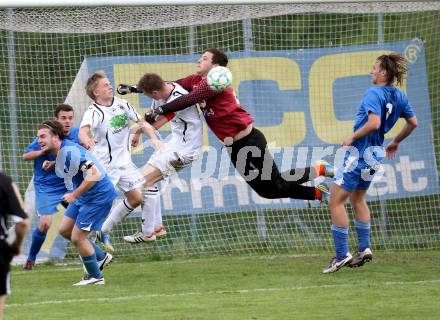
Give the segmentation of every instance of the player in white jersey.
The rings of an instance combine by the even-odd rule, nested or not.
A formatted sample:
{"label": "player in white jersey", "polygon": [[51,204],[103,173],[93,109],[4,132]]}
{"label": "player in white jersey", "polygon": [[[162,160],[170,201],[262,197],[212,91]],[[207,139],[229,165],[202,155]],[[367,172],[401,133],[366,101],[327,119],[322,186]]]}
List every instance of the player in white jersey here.
{"label": "player in white jersey", "polygon": [[[157,130],[170,120],[171,132],[161,150],[155,152],[144,167],[143,172],[146,181],[144,191],[144,203],[142,213],[142,227],[140,231],[132,235],[125,236],[124,240],[130,243],[150,242],[166,235],[166,231],[162,224],[162,219],[159,192],[156,186],[156,183],[172,175],[183,168],[187,166],[198,157],[199,151],[202,144],[202,124],[197,107],[195,105],[178,112],[164,116],[159,116],[152,124]],[[164,82],[159,75],[152,73],[147,73],[140,80],[138,84],[138,90],[142,91],[145,95],[153,99],[152,106],[152,110],[165,103],[169,102],[180,96],[187,94],[188,92],[176,83]]]}
{"label": "player in white jersey", "polygon": [[[82,145],[92,151],[94,155],[105,168],[112,183],[122,191],[126,198],[114,207],[110,214],[124,217],[129,214],[142,203],[142,196],[141,189],[145,181],[141,173],[131,160],[129,135],[130,137],[129,119],[140,125],[140,130],[154,142],[155,147],[159,146],[160,141],[155,134],[154,128],[143,119],[128,102],[113,95],[113,88],[104,71],[96,71],[88,80],[86,86],[87,95],[94,101],[85,113],[80,126],[79,138]],[[103,238],[102,240],[107,249],[114,250],[107,238]]]}

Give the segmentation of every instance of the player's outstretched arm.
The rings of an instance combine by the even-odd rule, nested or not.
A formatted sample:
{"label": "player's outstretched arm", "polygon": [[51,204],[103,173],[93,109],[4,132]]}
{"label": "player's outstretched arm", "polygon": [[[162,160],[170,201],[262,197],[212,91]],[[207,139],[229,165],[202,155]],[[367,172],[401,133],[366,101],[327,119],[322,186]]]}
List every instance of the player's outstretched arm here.
{"label": "player's outstretched arm", "polygon": [[164,115],[158,115],[154,113],[153,109],[149,109],[146,113],[145,111],[144,120],[147,122],[151,125],[157,130],[167,123],[169,121],[174,118],[175,114],[176,113],[172,113]]}
{"label": "player's outstretched arm", "polygon": [[42,149],[35,151],[30,151],[22,155],[22,160],[27,161],[35,160],[37,158],[45,154],[47,151],[48,150],[47,147],[43,147]]}
{"label": "player's outstretched arm", "polygon": [[155,111],[156,114],[161,115],[177,112],[191,106],[195,104],[206,100],[213,97],[222,91],[216,91],[210,88],[206,82],[207,81],[202,81],[198,87],[191,92],[185,95],[183,95],[171,101],[156,108]]}
{"label": "player's outstretched arm", "polygon": [[22,160],[27,161],[35,160],[37,158],[45,154],[48,150],[47,146],[42,147],[38,144],[38,140],[36,137],[32,142],[31,144],[30,144],[26,147],[22,156]]}
{"label": "player's outstretched arm", "polygon": [[[137,123],[140,126],[140,130],[147,136],[152,140],[158,140],[158,139],[155,133],[155,129],[148,123],[143,119],[142,118],[138,120]],[[139,133],[139,130],[138,131]]]}
{"label": "player's outstretched arm", "polygon": [[143,119],[142,118],[138,120],[137,123],[144,134],[149,137],[152,142],[155,149],[160,149],[161,143],[160,139],[159,139],[155,133],[155,129],[148,123]]}
{"label": "player's outstretched arm", "polygon": [[[160,129],[162,126],[169,122],[169,119],[172,119],[165,116],[157,116],[155,120],[151,122],[146,121],[156,130]],[[142,131],[142,129],[140,128],[133,134],[132,139],[132,143],[130,144],[134,147],[136,147],[138,144],[140,140],[140,135]],[[149,114],[147,112],[145,118],[147,118],[147,114]]]}
{"label": "player's outstretched arm", "polygon": [[159,129],[167,123],[168,123],[169,119],[166,117],[161,115],[159,116],[158,116],[155,122],[151,124],[154,128],[154,129],[158,130]]}
{"label": "player's outstretched arm", "polygon": [[86,125],[81,127],[78,133],[78,137],[81,145],[87,149],[89,150],[94,148],[95,142],[91,135],[90,125]]}

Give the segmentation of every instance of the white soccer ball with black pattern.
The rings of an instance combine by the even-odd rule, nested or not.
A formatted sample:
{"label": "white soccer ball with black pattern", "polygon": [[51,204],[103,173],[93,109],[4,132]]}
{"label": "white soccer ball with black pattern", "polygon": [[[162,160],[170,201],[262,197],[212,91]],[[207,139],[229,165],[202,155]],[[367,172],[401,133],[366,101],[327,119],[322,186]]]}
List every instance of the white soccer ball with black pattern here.
{"label": "white soccer ball with black pattern", "polygon": [[222,91],[231,86],[232,84],[232,74],[228,68],[222,66],[218,66],[213,68],[209,71],[209,72],[207,76],[207,82],[210,88],[216,91]]}

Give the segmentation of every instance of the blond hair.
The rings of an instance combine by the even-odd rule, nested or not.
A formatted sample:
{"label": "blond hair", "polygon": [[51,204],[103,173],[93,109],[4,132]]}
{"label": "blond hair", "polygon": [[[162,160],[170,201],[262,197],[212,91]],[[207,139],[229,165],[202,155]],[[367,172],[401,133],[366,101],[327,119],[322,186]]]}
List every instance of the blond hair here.
{"label": "blond hair", "polygon": [[106,78],[107,78],[107,76],[104,71],[100,70],[99,70],[95,72],[94,73],[91,77],[88,78],[85,88],[87,95],[93,100],[97,99],[96,98],[94,91],[96,88],[98,84],[99,80]]}
{"label": "blond hair", "polygon": [[389,54],[380,56],[376,59],[380,64],[380,69],[386,70],[387,76],[387,84],[392,84],[395,82],[399,85],[401,85],[407,73],[408,69],[408,63],[404,57],[398,53],[394,52]]}

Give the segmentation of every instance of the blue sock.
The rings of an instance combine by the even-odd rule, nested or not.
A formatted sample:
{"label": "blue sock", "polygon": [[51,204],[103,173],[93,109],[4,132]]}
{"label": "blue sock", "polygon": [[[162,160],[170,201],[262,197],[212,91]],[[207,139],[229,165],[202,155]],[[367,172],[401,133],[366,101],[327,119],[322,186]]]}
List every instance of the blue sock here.
{"label": "blue sock", "polygon": [[32,236],[32,242],[31,247],[29,253],[28,259],[34,261],[36,260],[36,257],[42,246],[46,238],[46,233],[43,233],[37,228],[33,231]]}
{"label": "blue sock", "polygon": [[348,236],[349,228],[347,227],[339,227],[333,224],[332,223],[331,228],[334,242],[336,251],[336,257],[338,261],[344,259],[347,255],[349,251],[348,246]]}
{"label": "blue sock", "polygon": [[107,243],[110,242],[109,237],[109,233],[102,232],[102,241],[103,243]]}
{"label": "blue sock", "polygon": [[97,261],[100,261],[104,259],[106,255],[106,252],[104,251],[95,243],[91,241],[90,242],[91,244],[94,248],[96,256]]}
{"label": "blue sock", "polygon": [[365,250],[366,248],[370,248],[371,247],[370,238],[370,232],[371,226],[370,222],[363,222],[355,220],[355,226],[358,239],[358,251],[361,252]]}
{"label": "blue sock", "polygon": [[84,265],[86,269],[88,274],[94,278],[98,279],[102,278],[102,277],[101,273],[97,264],[97,261],[96,254],[94,253],[90,256],[81,257]]}

